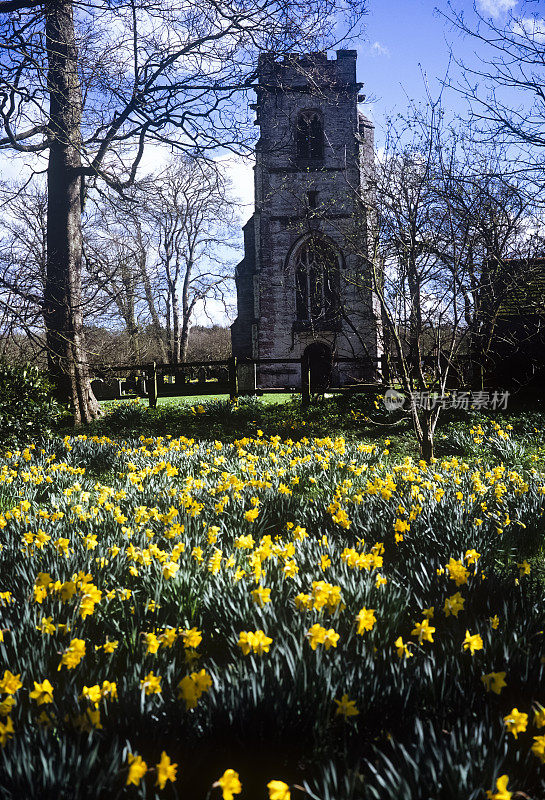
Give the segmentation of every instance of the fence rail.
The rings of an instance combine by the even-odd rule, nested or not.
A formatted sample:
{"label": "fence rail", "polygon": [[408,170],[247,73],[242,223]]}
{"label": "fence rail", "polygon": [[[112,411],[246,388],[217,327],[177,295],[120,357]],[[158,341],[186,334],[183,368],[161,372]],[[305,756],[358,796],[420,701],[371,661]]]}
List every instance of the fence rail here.
{"label": "fence rail", "polygon": [[[98,399],[114,399],[138,395],[148,396],[150,407],[155,408],[159,396],[182,396],[216,394],[229,394],[231,400],[241,395],[258,395],[282,393],[301,394],[302,406],[308,406],[312,393],[353,393],[369,391],[389,382],[388,364],[386,358],[335,358],[330,365],[353,364],[374,376],[367,383],[356,381],[343,385],[318,385],[312,373],[312,364],[307,358],[270,358],[256,359],[232,357],[224,360],[196,361],[174,365],[157,362],[142,364],[112,364],[90,365],[90,374],[94,376],[93,387]],[[298,365],[301,371],[299,385],[295,385],[290,381],[287,386],[271,387],[258,385],[257,374],[259,367],[274,365]],[[113,377],[120,373],[130,373],[124,377]],[[191,379],[196,375],[196,381]]]}

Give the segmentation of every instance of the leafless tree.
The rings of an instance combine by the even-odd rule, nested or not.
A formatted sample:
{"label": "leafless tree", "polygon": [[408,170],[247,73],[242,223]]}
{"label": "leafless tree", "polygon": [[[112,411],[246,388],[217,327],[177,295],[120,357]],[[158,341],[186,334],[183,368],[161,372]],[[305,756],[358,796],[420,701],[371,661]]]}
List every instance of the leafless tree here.
{"label": "leafless tree", "polygon": [[468,64],[453,55],[453,59],[461,69],[458,77],[453,73],[449,83],[451,88],[459,92],[469,101],[472,122],[482,141],[490,143],[501,141],[512,145],[510,173],[525,172],[536,177],[541,184],[544,161],[545,135],[545,95],[543,89],[545,81],[545,18],[539,12],[539,4],[529,3],[493,20],[474,6],[472,15],[461,13],[453,1],[444,16],[456,33],[468,37],[475,46],[475,58]]}
{"label": "leafless tree", "polygon": [[76,424],[93,419],[100,411],[92,394],[84,345],[81,294],[82,237],[81,222],[82,204],[94,184],[104,183],[119,191],[134,182],[147,142],[168,143],[184,150],[237,146],[247,129],[234,96],[253,81],[256,51],[282,52],[327,46],[335,37],[341,11],[354,23],[364,11],[364,0],[350,0],[341,4],[331,0],[249,0],[218,4],[212,0],[135,0],[80,2],[72,0],[0,0],[0,113],[3,129],[0,147],[47,158],[47,251],[44,314],[50,372],[60,397],[70,401]]}
{"label": "leafless tree", "polygon": [[17,190],[12,189],[5,192],[10,202],[4,204],[3,213],[0,219],[0,333],[3,354],[8,353],[12,356],[18,351],[37,357],[44,349],[42,304],[46,273],[46,216],[47,200],[45,194],[37,187],[21,187]]}
{"label": "leafless tree", "polygon": [[[535,256],[539,253],[539,241],[534,233],[540,228],[540,211],[533,181],[519,175],[509,174],[506,148],[501,144],[477,145],[469,129],[460,140],[457,158],[451,160],[443,191],[457,221],[457,239],[463,238],[466,248],[464,273],[461,285],[464,314],[464,334],[467,339],[467,353],[472,364],[466,374],[473,387],[483,390],[485,379],[493,372],[498,338],[510,336],[505,330],[500,334],[498,322],[521,275],[512,271],[513,260],[524,261],[527,280],[536,270]],[[450,250],[454,252],[457,240],[449,238]],[[443,253],[448,260],[449,248]]]}
{"label": "leafless tree", "polygon": [[394,353],[395,374],[404,393],[411,398],[410,413],[421,452],[426,461],[433,456],[434,435],[442,404],[428,400],[435,394],[443,396],[463,357],[472,354],[478,366],[480,381],[483,359],[492,346],[495,321],[513,284],[497,278],[509,275],[504,268],[509,258],[531,250],[533,239],[527,232],[533,210],[532,199],[520,184],[498,176],[497,155],[477,150],[472,139],[445,125],[440,107],[431,105],[425,113],[415,113],[398,130],[391,126],[384,156],[376,163],[374,204],[365,208],[369,273],[364,270],[362,280],[369,280],[380,302],[385,349]]}
{"label": "leafless tree", "polygon": [[[43,315],[44,297],[47,279],[47,195],[43,188],[36,184],[18,185],[10,184],[3,187],[5,199],[0,225],[0,335],[4,352],[13,358],[18,350],[30,360],[47,361],[45,333]],[[113,297],[110,292],[112,276],[110,271],[107,277],[84,271],[82,278],[81,306],[88,325],[105,320]],[[97,229],[86,217],[84,235],[84,250],[92,251],[96,245]],[[112,251],[107,257],[112,258]]]}
{"label": "leafless tree", "polygon": [[159,351],[161,362],[175,364],[186,360],[190,327],[197,310],[200,317],[209,315],[211,303],[218,312],[226,306],[233,264],[231,254],[234,242],[235,220],[234,206],[228,197],[228,183],[216,162],[186,156],[175,160],[159,174],[153,175],[136,184],[123,198],[111,193],[98,205],[84,243],[84,275],[88,273],[110,302],[110,315],[114,324],[121,319],[127,333],[129,348],[126,361],[140,364],[149,348],[140,332],[145,325],[152,334],[152,349]]}
{"label": "leafless tree", "polygon": [[[118,328],[121,321],[125,329],[127,346],[117,360],[121,363],[140,363],[145,360],[150,349],[141,335],[142,328],[147,325],[150,314],[152,323],[152,337],[162,356],[166,358],[161,324],[157,310],[156,297],[157,291],[151,284],[149,276],[149,265],[152,234],[142,222],[142,204],[145,198],[145,189],[136,184],[121,197],[114,193],[102,193],[86,225],[83,253],[84,275],[98,288],[104,299],[104,314],[95,321],[99,324],[109,323],[112,327]],[[87,325],[92,321],[87,317]]]}
{"label": "leafless tree", "polygon": [[232,257],[235,218],[233,206],[227,197],[228,187],[222,173],[217,166],[197,159],[186,158],[175,167],[171,166],[157,177],[146,201],[147,214],[157,243],[155,273],[158,277],[157,283],[162,289],[168,360],[173,364],[186,361],[190,326],[197,308],[205,316],[213,303],[219,308],[225,307],[233,268]]}

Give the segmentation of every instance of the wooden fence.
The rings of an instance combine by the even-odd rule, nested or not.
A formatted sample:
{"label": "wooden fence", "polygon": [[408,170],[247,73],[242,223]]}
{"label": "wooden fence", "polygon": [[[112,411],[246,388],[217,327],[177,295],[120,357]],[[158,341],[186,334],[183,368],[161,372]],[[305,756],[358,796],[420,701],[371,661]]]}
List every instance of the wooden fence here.
{"label": "wooden fence", "polygon": [[[214,360],[203,362],[187,362],[176,365],[157,363],[122,365],[90,365],[90,371],[93,378],[93,388],[98,399],[114,399],[139,395],[148,397],[150,407],[156,408],[158,397],[222,394],[228,394],[232,400],[241,395],[258,395],[280,393],[301,393],[302,406],[308,406],[312,393],[354,393],[374,390],[380,385],[389,383],[387,359],[334,358],[333,365],[352,364],[373,375],[368,383],[353,381],[350,385],[336,386],[331,385],[317,387],[313,385],[311,364],[308,359],[240,359],[233,357],[225,360]],[[259,387],[257,379],[258,368],[263,365],[299,365],[301,378],[299,385],[289,385],[281,387]],[[244,374],[243,386],[241,386],[241,373]]]}

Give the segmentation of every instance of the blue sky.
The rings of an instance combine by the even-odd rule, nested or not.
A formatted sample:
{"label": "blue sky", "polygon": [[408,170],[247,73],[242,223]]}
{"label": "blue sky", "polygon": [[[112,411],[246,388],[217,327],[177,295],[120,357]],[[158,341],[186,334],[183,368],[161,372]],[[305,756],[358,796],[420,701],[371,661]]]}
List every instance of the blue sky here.
{"label": "blue sky", "polygon": [[[447,0],[368,0],[368,13],[365,19],[365,31],[363,37],[346,45],[358,49],[358,78],[364,85],[362,90],[369,100],[360,107],[376,124],[375,142],[378,149],[383,142],[386,117],[405,112],[410,102],[426,102],[426,83],[432,98],[436,100],[448,70],[450,79],[455,84],[460,76],[460,68],[450,59],[451,47],[456,59],[470,65],[476,66],[479,58],[487,55],[479,42],[456,31],[443,15],[451,13]],[[536,14],[545,30],[545,0],[476,0],[476,10],[485,20],[489,19],[499,27],[513,24],[511,16],[526,18]],[[253,198],[253,178],[250,164],[246,161],[235,159],[232,168],[236,192],[244,205],[243,217],[247,218],[251,215]],[[467,114],[467,102],[456,91],[447,89],[443,94],[443,105],[446,111],[464,118]],[[463,14],[469,24],[474,25],[478,22],[472,0],[451,0],[453,10]]]}
{"label": "blue sky", "polygon": [[[425,79],[435,100],[448,67],[451,44],[457,58],[469,64],[475,64],[477,43],[473,40],[457,33],[438,12],[449,13],[447,0],[368,0],[368,14],[365,21],[365,37],[346,46],[358,48],[358,77],[369,100],[362,108],[373,120],[376,126],[375,144],[380,147],[383,140],[385,119],[406,110],[409,101],[425,102]],[[526,18],[536,14],[539,19],[540,35],[545,41],[545,0],[476,0],[478,12],[484,17],[492,19],[499,26],[510,24],[509,15]],[[251,159],[231,158],[226,166],[233,179],[234,193],[241,203],[240,213],[242,221],[248,219],[253,209],[253,173]],[[0,171],[4,178],[19,179],[26,171],[23,165],[29,161],[28,157],[17,159],[0,153]],[[463,116],[466,108],[464,100],[453,91],[446,91],[443,96],[444,107]],[[451,0],[454,9],[465,14],[469,22],[474,22],[473,0]],[[151,148],[144,158],[143,173],[157,167],[158,149]],[[458,66],[452,65],[451,76],[454,81],[458,73]],[[224,320],[223,311],[217,308],[217,320]]]}
{"label": "blue sky", "polygon": [[[364,91],[373,101],[368,111],[377,125],[376,140],[380,144],[382,128],[385,117],[405,109],[409,100],[425,100],[424,78],[426,79],[433,98],[436,98],[449,65],[450,44],[456,57],[469,64],[476,63],[475,51],[480,52],[476,41],[462,36],[451,27],[439,12],[449,13],[447,0],[369,0],[369,13],[366,19],[366,41],[358,43],[358,77],[364,84]],[[500,26],[508,22],[509,11],[516,16],[545,15],[545,2],[523,2],[519,0],[478,0],[477,9],[483,17],[490,18]],[[452,7],[465,15],[468,21],[476,21],[472,0],[452,0]],[[444,106],[462,114],[465,109],[464,101],[452,91],[444,94]],[[454,78],[459,71],[455,65],[451,65],[451,74]]]}
{"label": "blue sky", "polygon": [[437,0],[369,0],[369,13],[367,17],[366,42],[358,44],[358,68],[359,78],[364,84],[363,92],[373,100],[370,111],[378,128],[386,115],[401,111],[406,107],[408,98],[416,100],[424,96],[424,72],[427,77],[433,92],[437,91],[438,80],[445,75],[449,60],[449,51],[446,39],[447,29],[444,21],[435,12]]}

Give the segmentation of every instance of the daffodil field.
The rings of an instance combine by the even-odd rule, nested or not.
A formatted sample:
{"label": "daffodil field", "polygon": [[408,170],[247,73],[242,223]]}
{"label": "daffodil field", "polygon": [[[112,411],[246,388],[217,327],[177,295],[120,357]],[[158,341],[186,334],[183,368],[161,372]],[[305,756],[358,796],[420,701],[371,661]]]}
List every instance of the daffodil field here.
{"label": "daffodil field", "polygon": [[[0,461],[0,746],[0,797],[5,800],[76,798],[290,799],[360,800],[507,800],[518,791],[535,800],[545,799],[545,516],[545,474],[540,468],[448,458],[431,463],[391,459],[386,444],[349,443],[340,437],[284,440],[259,434],[230,443],[166,437],[114,441],[105,437],[76,436],[6,452]],[[510,436],[497,427],[472,431],[472,439]]]}

